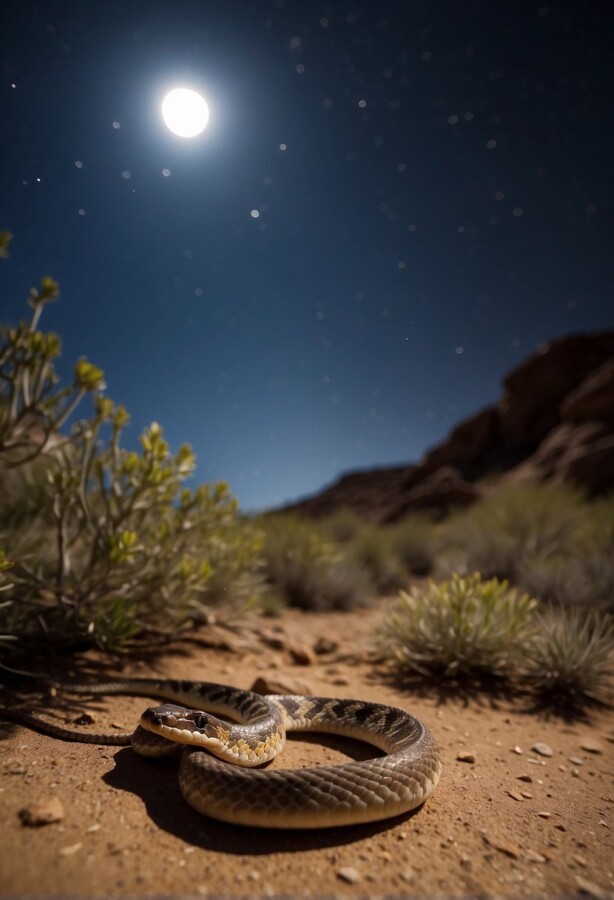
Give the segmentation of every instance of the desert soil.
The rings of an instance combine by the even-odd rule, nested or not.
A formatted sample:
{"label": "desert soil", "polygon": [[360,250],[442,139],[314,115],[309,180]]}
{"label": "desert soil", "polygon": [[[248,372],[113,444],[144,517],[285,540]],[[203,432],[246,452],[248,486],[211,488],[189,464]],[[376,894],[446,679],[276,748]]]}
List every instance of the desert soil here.
{"label": "desert soil", "polygon": [[[205,679],[248,688],[262,676],[312,694],[367,699],[404,707],[428,723],[440,746],[445,764],[441,785],[423,807],[403,817],[372,825],[303,832],[255,830],[218,823],[191,810],[178,791],[175,762],[146,761],[129,748],[67,743],[10,723],[0,725],[0,895],[163,895],[446,894],[539,896],[584,894],[610,897],[614,891],[614,716],[602,708],[579,722],[531,712],[526,699],[482,694],[471,696],[396,687],[373,662],[372,642],[380,611],[323,614],[288,612],[281,619],[247,618],[236,631],[217,626],[201,632],[202,645],[125,666],[124,675]],[[293,735],[274,767],[299,767],[362,758],[374,753],[363,745],[337,738]],[[143,698],[82,699],[57,711],[55,721],[73,724],[86,709],[94,721],[82,730],[131,730],[143,707]],[[25,822],[42,806],[52,823],[36,826]]]}

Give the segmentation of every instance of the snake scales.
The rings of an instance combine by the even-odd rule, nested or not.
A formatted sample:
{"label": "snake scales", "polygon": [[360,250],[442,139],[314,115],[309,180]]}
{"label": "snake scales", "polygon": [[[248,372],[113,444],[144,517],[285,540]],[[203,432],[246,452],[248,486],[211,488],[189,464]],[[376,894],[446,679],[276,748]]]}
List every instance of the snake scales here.
{"label": "snake scales", "polygon": [[[229,823],[274,828],[318,828],[376,821],[404,813],[422,804],[433,793],[441,774],[440,754],[431,733],[418,719],[403,710],[377,703],[291,695],[263,695],[206,682],[145,679],[132,679],[93,685],[61,685],[62,690],[89,695],[123,694],[154,697],[169,701],[160,707],[146,709],[134,734],[91,734],[57,726],[27,712],[2,710],[0,717],[12,719],[62,739],[120,745],[131,743],[136,752],[145,756],[165,756],[183,749],[179,770],[180,789],[189,804],[203,814]],[[282,750],[287,730],[335,733],[364,741],[382,750],[384,756],[337,765],[288,770],[255,771],[250,767],[262,765]],[[229,717],[234,723],[217,717]]]}

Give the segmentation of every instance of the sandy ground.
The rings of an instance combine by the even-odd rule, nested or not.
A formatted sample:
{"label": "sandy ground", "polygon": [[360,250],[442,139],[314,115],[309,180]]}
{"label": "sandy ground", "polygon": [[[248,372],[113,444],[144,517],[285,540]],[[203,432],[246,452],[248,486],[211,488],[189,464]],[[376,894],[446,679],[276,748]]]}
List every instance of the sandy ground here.
{"label": "sandy ground", "polygon": [[[374,666],[368,655],[378,611],[343,614],[307,614],[291,611],[278,620],[254,619],[244,622],[240,633],[214,632],[210,646],[192,646],[188,652],[130,665],[123,674],[198,678],[250,687],[259,675],[302,680],[312,694],[370,699],[405,707],[429,724],[440,745],[446,767],[438,790],[420,810],[376,825],[303,832],[253,830],[217,823],[194,812],[182,798],[177,783],[175,762],[143,761],[128,748],[66,743],[13,724],[0,724],[0,895],[130,895],[449,894],[537,896],[586,894],[614,896],[614,717],[611,711],[594,711],[586,721],[568,722],[531,713],[523,700],[481,695],[473,698],[398,690]],[[339,739],[299,736],[292,738],[275,767],[296,767],[368,757],[373,752],[363,745]],[[144,705],[141,698],[111,698],[94,702],[78,700],[70,710],[63,709],[56,721],[73,723],[85,707],[95,721],[83,730],[131,729]],[[37,827],[25,825],[19,811],[60,798],[59,821]],[[322,637],[338,645],[320,656],[310,651]],[[545,757],[532,749],[537,742],[549,745],[553,755]]]}

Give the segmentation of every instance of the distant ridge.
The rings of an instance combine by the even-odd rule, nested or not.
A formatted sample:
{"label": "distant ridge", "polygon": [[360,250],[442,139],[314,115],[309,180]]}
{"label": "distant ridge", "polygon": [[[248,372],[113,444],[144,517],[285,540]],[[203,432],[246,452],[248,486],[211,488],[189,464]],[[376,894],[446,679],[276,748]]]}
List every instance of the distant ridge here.
{"label": "distant ridge", "polygon": [[517,481],[556,483],[567,481],[580,485],[592,496],[614,489],[614,332],[569,335],[541,346],[504,378],[501,401],[476,413],[456,426],[443,442],[429,450],[418,464],[360,471],[343,475],[336,483],[319,493],[283,508],[313,517],[323,517],[346,507],[375,522],[393,522],[408,514],[422,511],[439,519],[455,508],[467,506],[499,484]]}

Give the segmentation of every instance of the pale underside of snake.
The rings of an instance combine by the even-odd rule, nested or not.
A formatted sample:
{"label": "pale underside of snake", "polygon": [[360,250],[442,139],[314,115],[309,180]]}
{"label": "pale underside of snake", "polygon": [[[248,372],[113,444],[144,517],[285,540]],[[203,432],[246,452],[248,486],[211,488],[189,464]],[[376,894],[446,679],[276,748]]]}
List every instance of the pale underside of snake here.
{"label": "pale underside of snake", "polygon": [[[90,734],[59,726],[20,710],[0,710],[0,718],[12,719],[62,739],[116,745],[130,744],[138,754],[149,757],[166,756],[182,750],[178,780],[183,796],[192,807],[209,817],[235,824],[274,828],[319,828],[373,822],[402,814],[422,804],[433,793],[441,774],[441,758],[435,741],[427,727],[408,712],[386,705],[361,701],[291,695],[264,695],[207,682],[146,679],[132,679],[92,685],[61,685],[62,690],[89,695],[123,694],[160,698],[171,702],[146,710],[134,734]],[[367,742],[384,753],[375,758],[336,765],[287,770],[253,770],[272,759],[283,749],[286,731],[310,731],[337,734]]]}

